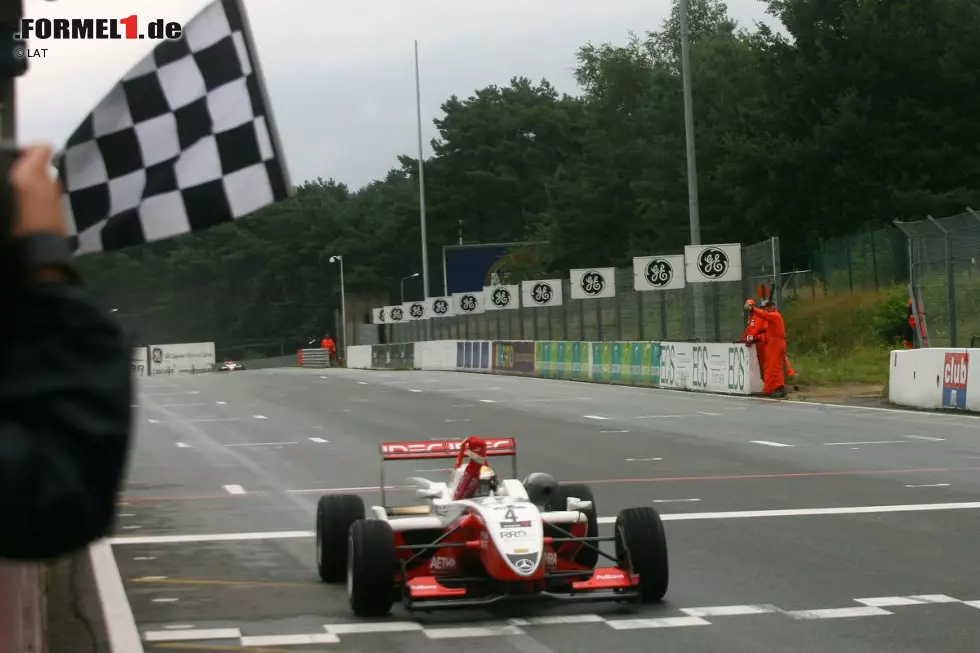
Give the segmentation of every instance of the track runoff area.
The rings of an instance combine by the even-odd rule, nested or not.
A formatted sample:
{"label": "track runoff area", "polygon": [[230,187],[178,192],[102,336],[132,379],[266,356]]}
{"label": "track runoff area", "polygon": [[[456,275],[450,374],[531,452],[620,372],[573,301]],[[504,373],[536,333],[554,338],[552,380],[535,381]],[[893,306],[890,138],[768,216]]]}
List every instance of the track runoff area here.
{"label": "track runoff area", "polygon": [[[527,378],[455,373],[284,369],[139,380],[138,435],[114,535],[90,550],[96,581],[114,653],[149,651],[445,651],[470,650],[568,653],[593,650],[724,652],[793,651],[866,653],[920,651],[975,652],[980,615],[980,585],[974,572],[980,531],[980,420],[967,416],[776,401]],[[470,435],[517,438],[519,475],[546,471],[564,483],[587,483],[594,494],[601,536],[612,535],[612,521],[623,508],[651,505],[662,514],[669,548],[671,586],[659,604],[519,602],[487,608],[408,613],[397,604],[386,618],[364,619],[352,615],[344,585],[326,585],[318,580],[313,532],[317,500],[325,493],[359,494],[369,507],[380,502],[380,442],[444,440]],[[405,487],[410,476],[445,479],[447,460],[389,463],[384,484],[390,504],[416,501]]]}

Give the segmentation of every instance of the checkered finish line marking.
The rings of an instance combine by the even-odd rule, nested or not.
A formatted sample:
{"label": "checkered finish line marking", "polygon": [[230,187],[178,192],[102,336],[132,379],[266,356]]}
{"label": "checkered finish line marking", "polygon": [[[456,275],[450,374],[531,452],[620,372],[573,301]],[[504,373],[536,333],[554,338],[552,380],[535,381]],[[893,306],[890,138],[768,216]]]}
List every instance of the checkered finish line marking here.
{"label": "checkered finish line marking", "polygon": [[210,640],[240,640],[241,646],[279,646],[334,643],[340,643],[341,638],[354,635],[417,632],[432,640],[515,635],[524,635],[527,627],[585,624],[602,624],[616,631],[714,625],[709,619],[752,615],[777,614],[796,620],[818,620],[893,615],[887,608],[921,605],[959,604],[980,610],[980,600],[966,601],[942,594],[893,596],[854,599],[858,606],[804,610],[785,610],[769,604],[700,607],[679,609],[683,616],[649,618],[610,619],[594,614],[563,615],[520,618],[470,625],[428,627],[416,621],[388,621],[330,624],[324,626],[325,633],[246,636],[237,628],[186,630],[146,631],[143,639],[151,642]]}
{"label": "checkered finish line marking", "polygon": [[163,42],[137,64],[106,95],[69,138],[56,163],[65,190],[64,201],[68,231],[78,254],[119,249],[199,231],[249,215],[258,209],[286,198],[291,190],[260,73],[245,14],[236,0],[215,0],[184,26],[182,38]]}

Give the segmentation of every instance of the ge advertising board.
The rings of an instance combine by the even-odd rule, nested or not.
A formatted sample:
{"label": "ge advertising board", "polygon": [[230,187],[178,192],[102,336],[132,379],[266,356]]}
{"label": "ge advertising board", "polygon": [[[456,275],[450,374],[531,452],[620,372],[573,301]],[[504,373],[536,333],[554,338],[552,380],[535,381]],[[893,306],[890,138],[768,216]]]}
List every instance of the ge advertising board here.
{"label": "ge advertising board", "polygon": [[969,352],[946,352],[943,369],[942,404],[943,408],[952,408],[965,409],[967,405],[967,394],[969,363]]}
{"label": "ge advertising board", "polygon": [[170,374],[185,374],[205,372],[212,370],[215,363],[215,346],[213,342],[201,342],[197,343],[188,343],[153,345],[148,346],[149,360],[147,368],[147,375]]}

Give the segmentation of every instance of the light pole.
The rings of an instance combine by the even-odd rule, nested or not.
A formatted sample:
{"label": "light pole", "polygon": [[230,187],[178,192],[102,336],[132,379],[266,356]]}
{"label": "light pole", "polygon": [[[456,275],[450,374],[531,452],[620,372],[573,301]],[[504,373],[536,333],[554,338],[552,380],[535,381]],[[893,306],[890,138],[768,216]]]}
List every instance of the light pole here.
{"label": "light pole", "polygon": [[[686,144],[686,154],[689,207],[690,237],[691,245],[701,245],[699,208],[698,177],[696,161],[696,149],[690,47],[689,20],[689,0],[679,0],[679,20],[681,48],[681,64]],[[704,284],[694,284],[693,292],[694,314],[694,333],[696,338],[701,336],[704,324]]]}
{"label": "light pole", "polygon": [[341,332],[343,358],[346,362],[346,349],[347,345],[346,330],[347,321],[346,320],[346,312],[345,289],[343,262],[342,255],[330,256],[329,262],[334,263],[336,262],[340,264],[341,295],[342,303],[342,334]]}
{"label": "light pole", "polygon": [[421,234],[422,256],[423,290],[423,300],[428,299],[429,283],[427,248],[427,231],[426,208],[422,133],[420,84],[418,50],[418,41],[415,40],[415,65],[417,112],[418,162],[419,178],[420,216]]}
{"label": "light pole", "polygon": [[406,280],[419,277],[419,273],[415,273],[405,277],[401,279],[400,288],[401,286],[401,303],[405,302],[404,295],[405,297],[404,284]]}

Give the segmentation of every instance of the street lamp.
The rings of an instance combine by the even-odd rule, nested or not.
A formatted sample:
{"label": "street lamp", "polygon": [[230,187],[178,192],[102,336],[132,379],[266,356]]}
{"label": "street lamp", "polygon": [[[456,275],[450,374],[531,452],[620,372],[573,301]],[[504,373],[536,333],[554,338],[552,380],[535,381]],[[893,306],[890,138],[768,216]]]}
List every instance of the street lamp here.
{"label": "street lamp", "polygon": [[404,287],[404,283],[406,280],[419,277],[419,273],[415,273],[404,277],[401,281],[401,302],[404,303],[405,301],[404,295],[405,295]]}
{"label": "street lamp", "polygon": [[346,349],[347,345],[346,330],[346,309],[344,276],[342,256],[336,255],[329,258],[330,263],[340,263],[342,310],[342,332],[341,336],[342,340],[342,346],[343,358],[346,362]]}

